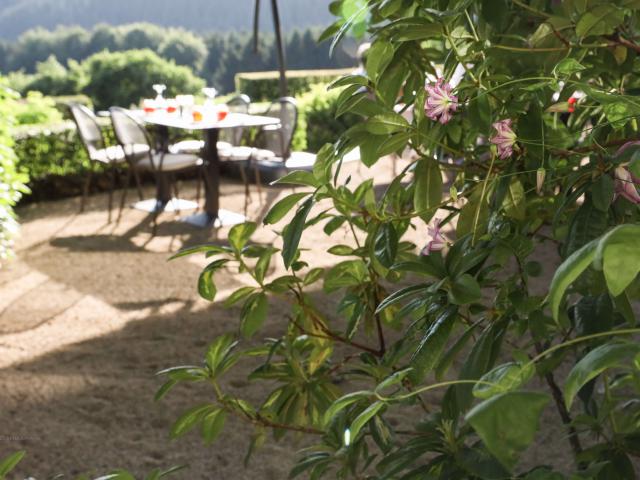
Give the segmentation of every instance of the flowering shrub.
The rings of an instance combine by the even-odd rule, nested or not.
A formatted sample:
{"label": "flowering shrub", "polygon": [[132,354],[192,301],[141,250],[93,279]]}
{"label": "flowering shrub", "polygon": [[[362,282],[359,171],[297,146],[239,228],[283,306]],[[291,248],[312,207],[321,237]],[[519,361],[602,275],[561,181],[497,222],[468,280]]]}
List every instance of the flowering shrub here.
{"label": "flowering shrub", "polygon": [[[204,253],[212,259],[197,282],[201,296],[215,300],[214,272],[223,268],[249,273],[255,283],[235,291],[224,304],[242,304],[238,335],[231,332],[212,341],[202,365],[170,368],[159,398],[180,382],[205,382],[213,388],[214,400],[184,413],[171,432],[177,437],[198,424],[206,442],[217,438],[230,415],[255,425],[252,449],[262,444],[271,430],[275,441],[291,431],[311,436],[315,443],[302,451],[291,477],[381,479],[633,479],[640,449],[640,347],[633,305],[638,296],[640,263],[637,180],[640,176],[639,116],[639,2],[632,0],[481,0],[337,0],[330,8],[343,16],[325,34],[336,42],[355,24],[366,20],[373,42],[367,58],[367,76],[346,76],[332,85],[342,88],[337,115],[349,112],[363,117],[334,143],[323,148],[312,173],[292,172],[279,182],[305,187],[276,203],[263,221],[275,225],[297,204],[295,214],[282,230],[282,249],[249,243],[257,225],[249,223],[232,228],[228,246],[204,245],[178,254]],[[357,185],[337,181],[342,156],[358,145],[365,165],[410,147],[418,158],[376,197],[371,179]],[[328,271],[309,265],[298,245],[306,227],[324,221],[327,235],[344,225],[353,233],[353,246],[334,245],[328,253],[347,257]],[[521,462],[523,452],[552,427],[540,417],[549,407],[563,430],[555,445],[566,445],[567,466]],[[226,391],[220,381],[240,362],[262,360],[249,378],[264,382],[264,401],[256,405]],[[292,304],[279,338],[265,339],[262,347],[246,348],[245,338],[258,336],[273,301]],[[543,296],[530,287],[543,268],[532,256],[539,249],[561,253],[561,263]],[[321,281],[327,294],[341,295],[338,313],[312,300],[310,293]],[[407,241],[409,228],[425,222],[430,225],[429,235],[418,245]],[[274,277],[265,274],[271,261],[283,262],[288,274]],[[321,201],[334,207],[312,217],[312,207]],[[453,170],[456,179],[445,189],[442,172]],[[440,229],[446,225],[455,233],[444,238]]]}

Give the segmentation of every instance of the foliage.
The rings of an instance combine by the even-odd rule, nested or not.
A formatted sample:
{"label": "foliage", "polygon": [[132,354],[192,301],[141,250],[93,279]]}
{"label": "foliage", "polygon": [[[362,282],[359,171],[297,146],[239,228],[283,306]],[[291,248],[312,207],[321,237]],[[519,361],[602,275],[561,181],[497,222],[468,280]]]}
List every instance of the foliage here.
{"label": "foliage", "polygon": [[[264,72],[245,72],[237,74],[235,78],[236,91],[245,93],[254,101],[270,101],[279,97],[279,71],[266,71]],[[287,72],[287,80],[289,92],[291,96],[296,96],[302,93],[309,91],[312,85],[320,83],[329,83],[346,74],[350,73],[350,69],[337,69],[335,70],[295,70]]]}
{"label": "foliage", "polygon": [[45,97],[39,92],[32,91],[28,93],[26,97],[15,102],[13,110],[13,115],[18,126],[23,125],[50,124],[62,121],[62,115],[57,108],[54,100],[49,97]]}
{"label": "foliage", "polygon": [[17,95],[4,85],[4,81],[0,77],[0,116],[3,120],[0,124],[0,187],[0,234],[0,266],[12,255],[13,239],[19,227],[12,209],[20,199],[22,195],[28,191],[25,185],[28,177],[17,169],[17,158],[13,149],[13,140],[10,133],[15,121],[13,116],[17,103]]}
{"label": "foliage", "polygon": [[[9,76],[13,88],[25,94],[30,88],[49,95],[76,94],[87,81],[77,64],[90,56],[105,50],[113,52],[147,48],[156,52],[162,57],[193,69],[196,74],[204,78],[221,91],[230,92],[234,90],[234,75],[239,72],[272,70],[278,67],[273,33],[267,28],[259,37],[258,52],[254,51],[252,35],[244,31],[251,26],[246,25],[239,31],[207,33],[198,35],[184,29],[163,27],[145,22],[119,26],[100,24],[91,30],[85,30],[78,27],[59,27],[52,31],[37,28],[26,32],[12,43],[0,43],[0,70],[11,72]],[[317,44],[316,39],[319,33],[315,28],[303,31],[293,30],[284,36],[288,67],[294,69],[336,68],[349,66],[354,63],[350,56],[339,50],[330,57],[328,44]]]}
{"label": "foliage", "polygon": [[327,90],[327,84],[311,85],[309,91],[301,94],[296,98],[299,110],[298,125],[292,145],[294,151],[305,151],[318,152],[324,144],[332,141],[349,128],[357,123],[358,117],[351,113],[336,118],[338,100],[340,93],[339,89]]}
{"label": "foliage", "polygon": [[[102,22],[112,25],[119,25],[133,22],[143,18],[155,24],[180,26],[186,29],[201,32],[215,31],[222,32],[247,30],[252,27],[251,2],[232,0],[218,0],[213,4],[208,0],[190,0],[186,2],[176,2],[172,0],[155,0],[151,3],[147,0],[113,0],[109,2],[98,0],[41,0],[36,3],[12,1],[2,3],[6,7],[0,20],[0,38],[12,39],[29,29],[39,26],[53,28],[59,25],[80,25],[84,27],[91,27]],[[315,0],[280,0],[279,4],[283,27],[298,26],[302,28],[327,24],[331,17],[326,8],[326,2]],[[270,6],[265,3],[262,7],[262,17],[261,26],[265,32],[272,28]]]}
{"label": "foliage", "polygon": [[[213,387],[215,401],[194,408],[178,421],[177,435],[199,425],[207,442],[219,435],[226,416],[236,416],[256,426],[249,451],[263,444],[270,429],[276,441],[291,431],[313,436],[316,444],[304,450],[290,477],[398,479],[634,479],[638,453],[640,373],[637,320],[630,302],[638,299],[639,196],[635,183],[640,176],[639,87],[638,3],[631,0],[536,1],[340,0],[330,6],[339,19],[325,34],[336,41],[365,18],[374,41],[367,57],[367,76],[349,75],[333,84],[341,89],[337,111],[358,114],[362,120],[321,151],[313,172],[292,172],[279,182],[303,187],[273,206],[264,223],[280,225],[281,247],[250,243],[257,224],[249,223],[231,228],[228,246],[208,245],[187,249],[178,256],[205,252],[210,262],[199,278],[199,291],[210,300],[216,299],[215,272],[222,269],[247,273],[253,281],[225,298],[225,306],[239,305],[239,332],[215,338],[205,355],[204,365],[169,368],[159,398],[180,382],[201,382]],[[334,173],[343,155],[359,145],[364,165],[372,165],[387,154],[411,147],[417,159],[378,194],[369,179],[355,186]],[[545,465],[521,464],[520,456],[550,425],[541,423],[541,412],[552,404],[564,429],[562,441],[575,464],[562,474]],[[320,221],[328,235],[342,227],[354,236],[349,245],[334,244],[327,252],[343,259],[327,271],[310,265],[299,241]],[[255,404],[224,388],[221,379],[243,362],[259,365],[248,378],[264,382],[265,396]],[[537,263],[533,252],[558,250],[563,258],[545,297],[530,282],[550,265]],[[281,334],[274,338],[275,321],[260,347],[246,345],[249,337],[258,337],[275,303]],[[431,225],[424,249],[410,242],[407,232],[427,221]],[[331,302],[311,295],[322,284],[324,294],[339,297],[338,312],[330,311]],[[268,273],[272,261],[283,263],[287,274]],[[454,232],[449,243],[439,232],[445,224]],[[444,188],[442,173],[449,171],[456,179]],[[463,73],[460,83],[449,84],[456,69]],[[444,78],[436,82],[436,64]]]}
{"label": "foliage", "polygon": [[131,50],[124,52],[103,52],[93,55],[83,62],[82,67],[89,79],[89,83],[83,88],[83,92],[91,98],[96,108],[101,109],[106,109],[114,105],[127,106],[139,102],[141,98],[149,97],[153,94],[152,85],[158,83],[164,83],[167,87],[166,96],[172,96],[189,93],[198,93],[205,84],[200,78],[196,77],[188,67],[178,66],[172,61],[166,61],[150,50]]}

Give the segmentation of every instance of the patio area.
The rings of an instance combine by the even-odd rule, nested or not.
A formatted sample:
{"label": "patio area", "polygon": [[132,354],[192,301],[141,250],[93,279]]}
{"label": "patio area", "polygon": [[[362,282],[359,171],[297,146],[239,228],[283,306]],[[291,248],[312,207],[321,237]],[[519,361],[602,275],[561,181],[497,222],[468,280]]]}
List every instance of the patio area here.
{"label": "patio area", "polygon": [[[162,368],[189,363],[199,364],[209,342],[216,336],[237,329],[240,308],[225,309],[217,305],[247,280],[236,272],[223,271],[215,278],[220,288],[214,306],[199,298],[195,282],[206,260],[200,255],[166,262],[170,255],[183,247],[215,240],[225,244],[229,228],[199,229],[178,221],[175,213],[161,214],[155,238],[148,213],[126,208],[119,223],[106,224],[106,194],[91,196],[84,213],[78,214],[79,198],[29,205],[19,211],[22,227],[15,260],[0,272],[0,420],[4,437],[1,442],[30,452],[17,471],[41,479],[56,475],[103,474],[118,467],[141,473],[159,467],[189,464],[176,478],[203,479],[285,479],[294,460],[291,440],[279,443],[270,442],[254,455],[250,470],[241,469],[251,427],[236,419],[225,428],[224,439],[207,448],[196,432],[169,443],[168,430],[179,415],[195,404],[210,401],[206,386],[181,387],[157,404],[152,397],[162,381],[153,375]],[[330,267],[340,258],[320,254],[332,241],[350,242],[346,231],[338,230],[331,238],[322,233],[322,222],[304,236],[302,246],[314,246],[314,265]],[[254,186],[248,217],[259,222],[270,206],[292,189],[264,186],[262,207]],[[369,171],[356,163],[346,165],[343,175],[374,177],[381,186],[392,177],[392,163],[388,158]],[[252,367],[244,363],[229,384],[230,390],[239,389],[244,397],[258,402],[265,393],[245,379]],[[220,206],[240,211],[244,203],[244,184],[223,180]],[[274,304],[261,337],[279,336],[285,322]],[[275,231],[287,223],[289,216],[275,227],[260,227],[252,239],[257,243],[274,243]],[[195,198],[195,182],[188,182],[180,187],[185,198]],[[153,186],[147,185],[144,194],[153,195]]]}

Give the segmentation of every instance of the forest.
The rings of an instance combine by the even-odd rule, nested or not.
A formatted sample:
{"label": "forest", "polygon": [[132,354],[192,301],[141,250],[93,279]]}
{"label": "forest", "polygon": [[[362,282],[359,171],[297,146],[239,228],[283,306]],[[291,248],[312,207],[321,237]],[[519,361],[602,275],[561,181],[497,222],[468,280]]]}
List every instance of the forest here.
{"label": "forest", "polygon": [[[250,29],[252,20],[253,0],[189,0],[185,1],[165,0],[155,0],[151,2],[143,0],[112,0],[108,1],[94,0],[0,0],[0,38],[12,40],[25,31],[38,26],[49,29],[62,25],[75,25],[90,28],[101,22],[117,25],[144,21],[164,26],[180,27],[199,32],[224,32]],[[282,22],[285,30],[325,25],[331,22],[331,16],[327,8],[330,0],[279,0]],[[264,26],[270,26],[270,10],[264,1],[261,18]]]}
{"label": "forest", "polygon": [[[41,77],[50,77],[53,68],[57,76],[67,77],[66,69],[73,71],[77,69],[77,64],[102,51],[117,52],[138,49],[149,49],[157,53],[163,58],[189,68],[208,83],[225,92],[233,91],[235,74],[239,72],[274,70],[277,65],[273,31],[267,28],[261,33],[257,53],[254,49],[252,36],[248,31],[230,32],[216,32],[200,35],[181,28],[167,28],[147,23],[137,23],[118,26],[100,24],[89,30],[81,27],[59,27],[51,31],[40,27],[26,31],[14,41],[0,41],[0,72],[8,73],[13,87],[17,90],[24,91],[35,82],[39,84],[39,90],[46,94],[63,95],[78,93],[71,87],[65,87],[60,91],[42,88]],[[309,28],[305,30],[292,30],[285,35],[288,69],[342,68],[354,66],[355,60],[343,50],[337,50],[330,56],[328,42],[317,43],[320,28]]]}

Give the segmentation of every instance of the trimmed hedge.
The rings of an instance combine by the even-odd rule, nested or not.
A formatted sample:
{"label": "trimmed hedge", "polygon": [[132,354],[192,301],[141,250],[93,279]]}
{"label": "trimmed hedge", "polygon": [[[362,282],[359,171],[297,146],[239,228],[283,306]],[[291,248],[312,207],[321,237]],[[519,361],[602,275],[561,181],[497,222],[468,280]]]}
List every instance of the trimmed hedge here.
{"label": "trimmed hedge", "polygon": [[341,89],[327,90],[327,84],[310,85],[310,90],[297,98],[299,111],[298,126],[293,142],[293,150],[317,152],[325,143],[333,143],[349,128],[355,125],[362,118],[352,114],[346,114],[336,118],[337,102]]}
{"label": "trimmed hedge", "polygon": [[[279,72],[275,71],[267,71],[265,72],[254,72],[240,73],[235,76],[236,91],[246,94],[254,101],[269,101],[279,97]],[[309,91],[312,85],[317,84],[329,83],[342,76],[352,73],[353,68],[347,69],[305,70],[291,70],[287,71],[288,88],[291,96],[298,96]]]}

